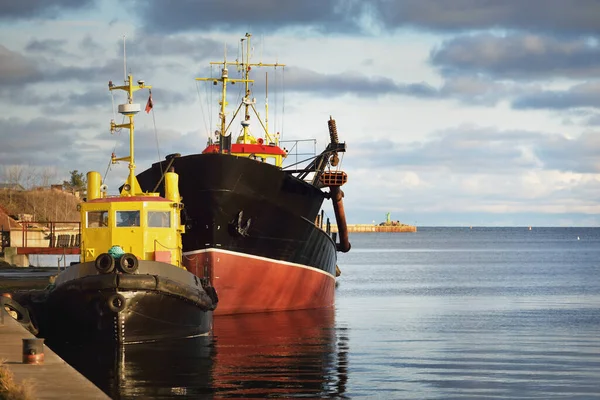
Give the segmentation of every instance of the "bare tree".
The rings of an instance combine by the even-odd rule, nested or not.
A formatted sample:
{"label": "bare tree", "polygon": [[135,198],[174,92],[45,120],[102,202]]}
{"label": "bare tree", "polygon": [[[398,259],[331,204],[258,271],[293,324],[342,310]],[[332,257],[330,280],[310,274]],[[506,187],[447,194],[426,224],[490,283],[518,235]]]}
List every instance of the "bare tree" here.
{"label": "bare tree", "polygon": [[27,166],[25,169],[24,174],[24,186],[26,189],[30,189],[34,188],[39,180],[39,176],[38,172],[36,168],[31,166]]}
{"label": "bare tree", "polygon": [[5,181],[10,184],[16,185],[22,183],[25,167],[24,165],[9,165],[7,166],[3,166],[3,176]]}
{"label": "bare tree", "polygon": [[50,182],[56,180],[57,176],[57,172],[55,167],[51,167],[49,168],[45,168],[42,172],[40,178],[40,185],[44,187],[48,187],[50,186]]}

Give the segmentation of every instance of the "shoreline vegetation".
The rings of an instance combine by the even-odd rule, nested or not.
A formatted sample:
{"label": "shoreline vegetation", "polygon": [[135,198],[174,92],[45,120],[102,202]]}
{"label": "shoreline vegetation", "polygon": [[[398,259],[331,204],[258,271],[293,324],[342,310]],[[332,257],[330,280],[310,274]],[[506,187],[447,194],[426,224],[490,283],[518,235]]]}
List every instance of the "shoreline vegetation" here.
{"label": "shoreline vegetation", "polygon": [[16,382],[13,373],[6,365],[4,360],[0,360],[0,399],[5,400],[34,400],[33,385],[27,380],[20,382]]}
{"label": "shoreline vegetation", "polygon": [[[0,208],[8,215],[14,218],[23,215],[29,215],[32,221],[38,222],[55,221],[79,221],[79,215],[76,206],[80,203],[79,192],[71,192],[55,189],[44,188],[37,190],[22,190],[6,189],[0,190]],[[4,227],[5,230],[10,227]]]}

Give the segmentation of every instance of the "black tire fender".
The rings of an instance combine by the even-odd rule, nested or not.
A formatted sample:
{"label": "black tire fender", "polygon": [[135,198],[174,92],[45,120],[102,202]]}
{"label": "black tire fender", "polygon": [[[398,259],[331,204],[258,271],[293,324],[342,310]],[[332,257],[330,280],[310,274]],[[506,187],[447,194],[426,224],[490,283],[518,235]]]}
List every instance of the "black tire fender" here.
{"label": "black tire fender", "polygon": [[30,318],[28,310],[13,299],[9,297],[2,296],[0,299],[0,304],[6,309],[17,314],[16,320],[21,323],[26,324],[30,322]]}
{"label": "black tire fender", "polygon": [[95,262],[95,266],[98,272],[102,274],[106,274],[110,273],[114,271],[115,264],[115,260],[110,254],[106,253],[102,253],[96,258]]}
{"label": "black tire fender", "polygon": [[139,264],[139,260],[134,254],[130,253],[125,253],[120,257],[119,262],[119,266],[120,270],[124,273],[131,274],[137,271]]}
{"label": "black tire fender", "polygon": [[18,322],[30,332],[36,336],[39,332],[37,328],[34,324],[32,320],[32,315],[30,315],[29,310],[10,297],[0,296],[0,305],[9,311],[16,313],[17,317],[15,320]]}
{"label": "black tire fender", "polygon": [[115,313],[118,313],[124,310],[126,305],[126,300],[124,296],[119,293],[115,293],[108,297],[107,301],[107,305],[109,310]]}

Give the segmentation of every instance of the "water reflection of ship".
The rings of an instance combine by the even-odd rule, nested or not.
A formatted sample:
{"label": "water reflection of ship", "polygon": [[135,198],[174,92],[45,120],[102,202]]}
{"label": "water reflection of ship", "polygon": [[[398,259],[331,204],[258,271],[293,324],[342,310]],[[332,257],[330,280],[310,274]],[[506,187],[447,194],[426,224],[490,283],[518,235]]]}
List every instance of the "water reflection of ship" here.
{"label": "water reflection of ship", "polygon": [[205,399],[234,397],[239,398],[299,397],[306,398],[345,398],[347,377],[348,333],[345,328],[335,327],[335,309],[324,309],[225,316],[216,317],[214,323],[214,336],[144,344],[124,345],[117,351],[93,349],[81,347],[52,347],[59,355],[114,399],[153,398],[194,398]]}
{"label": "water reflection of ship", "polygon": [[199,337],[176,340],[168,340],[151,343],[125,345],[118,348],[94,348],[83,346],[71,346],[67,345],[51,346],[55,352],[113,399],[135,399],[139,398],[150,399],[193,398],[212,399],[212,370],[214,350],[211,337],[201,336]]}
{"label": "water reflection of ship", "polygon": [[265,398],[274,397],[337,398],[344,397],[346,389],[347,369],[348,336],[346,330],[335,327],[335,309],[325,309],[224,316],[215,317],[214,326],[215,353],[216,361],[213,367],[213,384],[217,397],[256,397]]}

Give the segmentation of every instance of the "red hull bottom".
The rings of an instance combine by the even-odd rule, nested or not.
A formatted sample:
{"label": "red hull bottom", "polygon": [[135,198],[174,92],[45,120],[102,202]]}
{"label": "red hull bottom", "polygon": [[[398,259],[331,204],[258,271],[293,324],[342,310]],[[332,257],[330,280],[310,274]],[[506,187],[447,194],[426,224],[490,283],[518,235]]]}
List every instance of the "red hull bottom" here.
{"label": "red hull bottom", "polygon": [[219,302],[214,314],[222,315],[321,308],[333,306],[335,294],[335,277],[319,269],[302,265],[218,249],[208,249],[184,254],[184,258],[187,269],[199,277],[209,277],[217,292]]}

